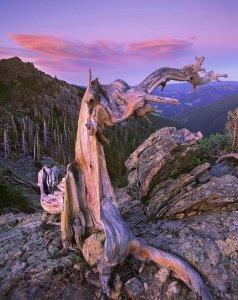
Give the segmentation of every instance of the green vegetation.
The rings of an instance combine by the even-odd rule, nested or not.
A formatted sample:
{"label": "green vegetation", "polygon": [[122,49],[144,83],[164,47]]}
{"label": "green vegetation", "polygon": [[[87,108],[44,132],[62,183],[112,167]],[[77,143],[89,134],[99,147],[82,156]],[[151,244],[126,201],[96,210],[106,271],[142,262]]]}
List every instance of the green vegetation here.
{"label": "green vegetation", "polygon": [[8,103],[6,102],[10,101],[10,93],[11,87],[8,85],[0,81],[0,104],[4,103]]}
{"label": "green vegetation", "polygon": [[213,163],[222,155],[227,153],[231,151],[231,142],[229,136],[226,134],[222,134],[216,133],[218,134],[212,135],[207,138],[202,139],[198,144],[198,145],[194,158],[193,164],[196,166],[203,163],[208,162]]}

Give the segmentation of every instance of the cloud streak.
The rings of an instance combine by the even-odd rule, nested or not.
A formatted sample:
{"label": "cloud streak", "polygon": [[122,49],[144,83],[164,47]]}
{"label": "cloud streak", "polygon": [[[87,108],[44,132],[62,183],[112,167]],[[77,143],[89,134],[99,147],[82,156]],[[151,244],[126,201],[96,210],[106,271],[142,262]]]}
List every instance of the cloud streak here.
{"label": "cloud streak", "polygon": [[93,65],[100,67],[104,66],[109,67],[125,65],[129,63],[138,63],[142,61],[150,61],[163,59],[176,58],[187,54],[191,52],[192,44],[192,40],[183,40],[167,38],[165,39],[158,39],[136,42],[138,43],[121,44],[110,41],[94,41],[86,43],[82,42],[74,42],[50,36],[41,35],[19,34],[13,34],[9,36],[21,49],[27,51],[29,58],[35,59],[35,62],[40,66],[55,70],[78,71]]}

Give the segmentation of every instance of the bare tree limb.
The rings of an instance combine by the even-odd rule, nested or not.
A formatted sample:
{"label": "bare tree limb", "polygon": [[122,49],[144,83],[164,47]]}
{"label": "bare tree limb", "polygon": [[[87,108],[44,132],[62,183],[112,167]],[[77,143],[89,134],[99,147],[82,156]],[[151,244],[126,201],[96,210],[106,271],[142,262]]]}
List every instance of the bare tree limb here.
{"label": "bare tree limb", "polygon": [[223,155],[217,159],[216,164],[219,163],[224,160],[229,159],[234,159],[238,160],[238,153],[231,153]]}

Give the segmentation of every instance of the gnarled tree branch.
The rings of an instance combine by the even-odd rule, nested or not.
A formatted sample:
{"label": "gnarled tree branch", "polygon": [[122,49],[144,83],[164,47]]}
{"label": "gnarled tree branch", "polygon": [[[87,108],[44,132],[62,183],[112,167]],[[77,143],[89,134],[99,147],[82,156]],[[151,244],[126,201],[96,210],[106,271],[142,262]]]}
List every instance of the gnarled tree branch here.
{"label": "gnarled tree branch", "polygon": [[224,160],[229,159],[233,159],[238,160],[238,153],[233,152],[223,155],[217,159],[216,163],[219,163]]}

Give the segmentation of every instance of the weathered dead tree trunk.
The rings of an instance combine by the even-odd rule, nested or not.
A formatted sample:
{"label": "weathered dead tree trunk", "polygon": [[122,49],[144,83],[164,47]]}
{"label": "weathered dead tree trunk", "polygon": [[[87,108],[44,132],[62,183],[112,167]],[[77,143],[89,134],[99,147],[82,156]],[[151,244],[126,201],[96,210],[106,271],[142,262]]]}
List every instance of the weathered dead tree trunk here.
{"label": "weathered dead tree trunk", "polygon": [[237,108],[233,111],[229,111],[228,114],[228,120],[225,126],[227,132],[230,138],[231,142],[231,148],[233,149],[237,149],[238,147],[238,108]]}
{"label": "weathered dead tree trunk", "polygon": [[[104,252],[98,261],[98,267],[104,292],[110,297],[111,291],[109,283],[111,273],[114,266],[124,261],[129,254],[141,260],[149,259],[174,271],[179,278],[185,282],[187,286],[196,292],[204,299],[213,299],[199,274],[194,270],[183,260],[173,255],[144,244],[135,238],[121,217],[117,207],[114,193],[107,170],[103,147],[103,143],[110,143],[103,132],[106,126],[111,126],[128,118],[133,115],[146,117],[147,113],[155,111],[150,102],[178,104],[178,100],[151,95],[154,89],[160,85],[164,88],[169,80],[184,81],[191,83],[194,87],[222,77],[227,77],[226,73],[214,75],[212,71],[201,77],[198,72],[206,72],[201,66],[205,58],[196,58],[196,63],[179,69],[171,68],[161,68],[151,74],[141,83],[133,88],[125,82],[119,79],[108,85],[101,85],[97,79],[92,81],[90,72],[88,88],[82,100],[79,116],[77,136],[75,147],[75,161],[67,166],[67,174],[62,184],[58,185],[56,170],[51,171],[44,167],[39,176],[39,184],[41,188],[41,200],[43,208],[50,213],[58,213],[61,209],[61,228],[64,247],[81,247],[85,238],[96,231],[103,231],[105,236]],[[64,190],[64,199],[62,205],[62,190]],[[49,208],[51,201],[54,208]],[[54,204],[52,198],[56,199]]]}

